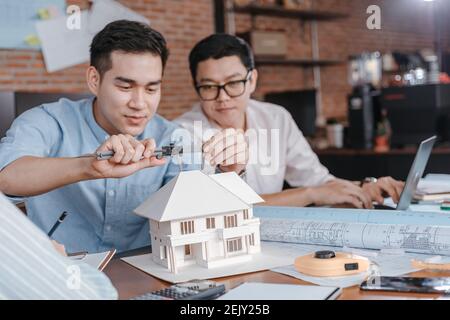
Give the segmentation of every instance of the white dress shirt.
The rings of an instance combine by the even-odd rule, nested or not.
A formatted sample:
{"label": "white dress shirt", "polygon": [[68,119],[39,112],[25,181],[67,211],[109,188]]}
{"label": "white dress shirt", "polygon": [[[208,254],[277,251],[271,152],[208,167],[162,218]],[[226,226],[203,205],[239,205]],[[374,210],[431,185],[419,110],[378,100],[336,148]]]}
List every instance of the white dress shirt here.
{"label": "white dress shirt", "polygon": [[[272,104],[254,100],[250,100],[246,110],[247,135],[249,146],[249,161],[247,167],[246,181],[258,194],[268,194],[282,191],[285,179],[292,187],[311,187],[320,185],[334,178],[321,163],[293,119],[291,115],[285,108]],[[213,134],[222,129],[214,122],[209,120],[203,112],[199,103],[195,104],[192,110],[179,117],[175,121],[190,132],[194,137],[196,143],[207,141]],[[200,121],[202,130],[199,130]]]}

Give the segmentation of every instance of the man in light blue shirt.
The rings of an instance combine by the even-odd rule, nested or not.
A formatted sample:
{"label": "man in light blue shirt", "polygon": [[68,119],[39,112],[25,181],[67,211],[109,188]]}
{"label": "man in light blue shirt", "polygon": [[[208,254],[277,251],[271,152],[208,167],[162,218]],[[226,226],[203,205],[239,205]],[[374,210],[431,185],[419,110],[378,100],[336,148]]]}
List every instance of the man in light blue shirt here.
{"label": "man in light blue shirt", "polygon": [[[87,85],[96,98],[77,101],[62,99],[57,102],[39,106],[24,113],[16,119],[0,145],[0,190],[12,199],[25,199],[29,218],[47,233],[62,211],[67,211],[69,215],[54,233],[54,238],[65,245],[68,252],[80,251],[99,252],[114,248],[120,251],[142,247],[150,244],[148,221],[133,214],[132,210],[179,172],[179,166],[168,159],[158,159],[152,155],[154,150],[170,143],[172,133],[177,127],[156,114],[161,95],[161,83],[168,52],[164,38],[160,33],[141,23],[122,20],[110,23],[94,37],[91,46],[91,64],[87,71]],[[98,160],[94,157],[78,157],[81,155],[113,151],[115,156],[108,160]]]}

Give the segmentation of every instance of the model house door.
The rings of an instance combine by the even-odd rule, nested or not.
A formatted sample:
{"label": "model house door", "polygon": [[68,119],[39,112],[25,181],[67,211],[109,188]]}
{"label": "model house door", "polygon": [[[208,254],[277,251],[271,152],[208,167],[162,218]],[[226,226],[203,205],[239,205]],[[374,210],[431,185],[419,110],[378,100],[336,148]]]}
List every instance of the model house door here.
{"label": "model house door", "polygon": [[192,257],[192,246],[190,244],[186,244],[184,247],[184,259],[187,260],[191,259]]}

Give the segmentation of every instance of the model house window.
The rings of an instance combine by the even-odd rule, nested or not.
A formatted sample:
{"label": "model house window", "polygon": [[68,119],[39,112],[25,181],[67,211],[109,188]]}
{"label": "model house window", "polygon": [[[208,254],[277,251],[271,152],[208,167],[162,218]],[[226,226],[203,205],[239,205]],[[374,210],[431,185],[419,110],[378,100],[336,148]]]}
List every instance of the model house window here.
{"label": "model house window", "polygon": [[255,244],[254,238],[254,234],[252,233],[253,234],[249,235],[249,244],[250,246],[254,246]]}
{"label": "model house window", "polygon": [[206,218],[206,225],[207,229],[214,229],[215,227],[215,218]]}
{"label": "model house window", "polygon": [[227,251],[230,252],[237,252],[242,250],[242,242],[241,238],[235,238],[227,241]]}
{"label": "model house window", "polygon": [[188,243],[186,246],[185,244],[185,254],[186,256],[191,254],[191,247]]}
{"label": "model house window", "polygon": [[250,219],[249,218],[248,211],[246,208],[243,212],[243,214],[244,220]]}
{"label": "model house window", "polygon": [[224,216],[224,224],[225,228],[230,228],[237,227],[237,215],[232,215],[234,216]]}
{"label": "model house window", "polygon": [[194,221],[183,221],[185,222],[181,222],[180,227],[181,225],[181,233],[182,235],[186,234],[190,234],[194,233]]}
{"label": "model house window", "polygon": [[162,260],[168,259],[167,258],[167,247],[165,246],[160,246],[160,256]]}

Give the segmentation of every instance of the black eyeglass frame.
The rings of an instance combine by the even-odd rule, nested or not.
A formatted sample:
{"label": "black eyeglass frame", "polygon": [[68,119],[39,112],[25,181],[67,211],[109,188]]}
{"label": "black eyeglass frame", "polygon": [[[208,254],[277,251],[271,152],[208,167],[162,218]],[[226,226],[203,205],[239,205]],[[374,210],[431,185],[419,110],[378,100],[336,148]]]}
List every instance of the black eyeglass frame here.
{"label": "black eyeglass frame", "polygon": [[[204,101],[212,101],[217,100],[217,99],[220,95],[221,90],[223,89],[228,96],[232,98],[235,98],[240,96],[244,94],[246,87],[247,82],[251,80],[251,73],[254,69],[249,69],[245,79],[239,80],[230,81],[222,85],[199,85],[195,86],[195,88],[200,98]],[[201,96],[200,91],[202,87],[213,87],[217,88],[217,93],[215,97],[210,99],[205,99]],[[230,95],[227,90],[226,87],[228,85],[234,83],[232,84],[238,83],[242,83],[244,84],[243,89],[241,93],[237,95]]]}

